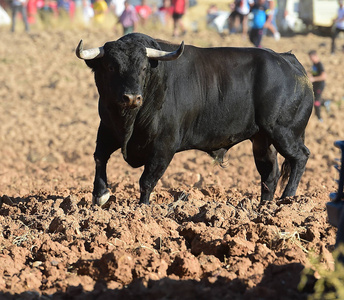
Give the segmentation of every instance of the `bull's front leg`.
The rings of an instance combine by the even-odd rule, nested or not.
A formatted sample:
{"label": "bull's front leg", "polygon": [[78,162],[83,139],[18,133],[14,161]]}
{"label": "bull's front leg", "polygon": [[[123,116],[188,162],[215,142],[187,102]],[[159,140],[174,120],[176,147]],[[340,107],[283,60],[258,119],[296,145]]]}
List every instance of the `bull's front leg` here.
{"label": "bull's front leg", "polygon": [[109,193],[108,187],[106,169],[107,163],[112,153],[119,148],[119,146],[111,131],[107,128],[101,123],[98,130],[96,150],[94,154],[95,164],[96,164],[95,173],[94,185],[92,195],[93,193],[93,204],[97,204],[101,206],[105,204],[108,200],[110,196],[110,191]]}
{"label": "bull's front leg", "polygon": [[168,151],[154,154],[145,165],[143,174],[140,179],[140,204],[149,204],[150,195],[156,185],[158,181],[162,176],[166,170],[172,159],[175,152],[172,153],[169,149]]}

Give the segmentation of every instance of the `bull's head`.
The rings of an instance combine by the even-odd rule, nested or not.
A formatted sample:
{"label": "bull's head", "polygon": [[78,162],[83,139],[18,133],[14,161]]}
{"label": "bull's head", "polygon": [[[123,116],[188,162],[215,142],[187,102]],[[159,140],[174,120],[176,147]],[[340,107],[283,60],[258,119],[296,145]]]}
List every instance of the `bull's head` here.
{"label": "bull's head", "polygon": [[[157,61],[169,61],[174,60],[182,55],[184,48],[183,41],[177,50],[170,52],[160,50],[145,46],[141,40],[136,40],[134,34],[132,38],[127,36],[123,37],[117,41],[109,42],[101,47],[84,50],[82,39],[76,49],[76,54],[78,58],[85,60],[86,64],[94,70],[99,94],[104,100],[107,98],[106,102],[111,102],[123,108],[136,108],[141,106],[144,100],[143,97],[147,79],[151,74],[152,69],[157,66]],[[155,41],[152,39],[149,41],[159,47]]]}

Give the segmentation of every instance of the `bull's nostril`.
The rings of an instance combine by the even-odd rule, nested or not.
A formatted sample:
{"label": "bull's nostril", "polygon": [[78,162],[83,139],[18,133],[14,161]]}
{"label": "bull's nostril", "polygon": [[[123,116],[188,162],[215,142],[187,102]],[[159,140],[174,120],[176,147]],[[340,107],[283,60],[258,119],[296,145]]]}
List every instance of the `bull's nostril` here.
{"label": "bull's nostril", "polygon": [[122,96],[122,99],[125,104],[126,103],[130,103],[131,101],[131,97],[133,96],[125,94]]}
{"label": "bull's nostril", "polygon": [[129,106],[127,107],[132,107],[141,106],[142,104],[142,99],[143,101],[142,95],[138,94],[140,95],[127,94],[123,94],[122,99],[122,105]]}
{"label": "bull's nostril", "polygon": [[139,106],[141,104],[142,100],[142,96],[140,95],[139,94],[136,98],[136,102]]}

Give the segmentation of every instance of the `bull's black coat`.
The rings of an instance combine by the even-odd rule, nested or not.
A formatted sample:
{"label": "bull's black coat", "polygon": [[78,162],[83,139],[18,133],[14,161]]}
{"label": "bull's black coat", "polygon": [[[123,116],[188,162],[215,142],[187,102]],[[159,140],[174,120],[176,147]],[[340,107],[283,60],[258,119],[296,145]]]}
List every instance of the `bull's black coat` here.
{"label": "bull's black coat", "polygon": [[[282,197],[294,195],[305,168],[309,153],[304,143],[305,129],[312,111],[313,99],[312,87],[302,66],[291,53],[279,54],[267,49],[249,48],[199,48],[192,46],[186,46],[183,54],[178,59],[171,61],[160,61],[147,58],[145,47],[173,51],[177,47],[142,34],[129,34],[116,41],[104,44],[104,57],[84,61],[94,71],[96,84],[100,95],[99,104],[100,123],[95,154],[96,168],[93,195],[97,203],[102,203],[102,196],[108,198],[106,171],[106,164],[111,154],[120,148],[126,161],[133,167],[145,166],[140,181],[141,203],[149,203],[149,197],[154,187],[165,171],[176,152],[192,149],[199,149],[220,160],[229,148],[242,141],[250,139],[253,145],[253,152],[257,168],[261,176],[261,195],[264,200],[272,200],[280,176],[276,150],[283,156],[290,167],[290,176]],[[139,95],[138,104],[130,107],[127,95]]]}

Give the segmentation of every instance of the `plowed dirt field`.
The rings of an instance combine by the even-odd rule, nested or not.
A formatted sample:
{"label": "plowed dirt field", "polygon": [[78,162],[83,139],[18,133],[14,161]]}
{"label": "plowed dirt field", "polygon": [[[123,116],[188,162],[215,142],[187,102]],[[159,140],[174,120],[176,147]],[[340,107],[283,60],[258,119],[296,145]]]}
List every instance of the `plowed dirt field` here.
{"label": "plowed dirt field", "polygon": [[[91,71],[73,52],[80,39],[84,40],[85,47],[95,47],[118,38],[112,31],[90,30],[48,31],[10,34],[7,30],[1,31],[0,54],[0,288],[0,299],[156,299],[305,299],[311,291],[311,285],[301,292],[297,289],[302,270],[310,266],[309,255],[321,255],[324,267],[333,268],[332,252],[335,244],[336,229],[328,224],[325,206],[330,192],[336,191],[335,179],[339,177],[333,166],[340,153],[333,145],[334,141],[344,138],[344,112],[342,100],[344,93],[344,53],[329,56],[331,39],[312,35],[283,38],[279,42],[264,36],[264,46],[279,52],[292,51],[306,68],[311,69],[307,52],[313,48],[318,50],[328,76],[324,97],[332,100],[330,113],[323,110],[324,121],[320,123],[313,114],[306,132],[306,144],[312,153],[296,197],[280,200],[281,190],[277,191],[275,201],[259,204],[260,179],[256,170],[249,141],[242,143],[230,150],[226,157],[226,168],[217,166],[208,155],[194,150],[177,154],[155,189],[150,206],[138,205],[139,191],[138,181],[143,168],[133,169],[125,163],[119,151],[113,154],[108,166],[109,183],[112,195],[105,207],[92,206],[91,196],[94,171],[93,153],[99,119],[97,111],[98,96]],[[184,37],[185,43],[201,46],[250,46],[249,42],[238,36],[219,37],[210,31],[196,34],[190,33]],[[172,40],[169,34],[149,32],[151,36]]]}

